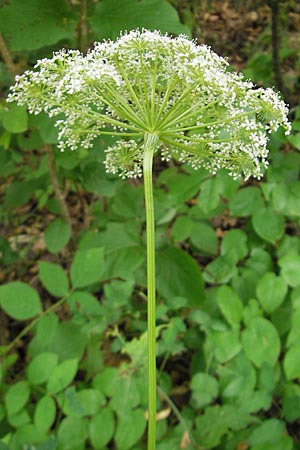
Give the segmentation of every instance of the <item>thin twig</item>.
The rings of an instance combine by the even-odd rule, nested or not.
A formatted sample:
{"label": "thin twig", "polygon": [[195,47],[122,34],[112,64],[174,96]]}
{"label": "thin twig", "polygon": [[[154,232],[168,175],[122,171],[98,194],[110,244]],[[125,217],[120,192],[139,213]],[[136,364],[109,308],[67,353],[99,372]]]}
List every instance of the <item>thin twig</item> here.
{"label": "thin twig", "polygon": [[17,75],[18,74],[18,70],[17,67],[13,61],[13,60],[7,47],[1,32],[0,33],[0,53],[3,60],[6,65],[8,70],[11,74],[13,76]]}

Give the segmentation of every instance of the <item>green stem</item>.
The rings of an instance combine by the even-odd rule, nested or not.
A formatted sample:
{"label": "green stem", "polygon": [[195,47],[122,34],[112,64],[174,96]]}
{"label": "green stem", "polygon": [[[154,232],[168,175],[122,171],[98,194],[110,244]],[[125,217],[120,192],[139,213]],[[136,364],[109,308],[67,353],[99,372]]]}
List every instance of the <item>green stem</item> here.
{"label": "green stem", "polygon": [[157,133],[145,133],[144,140],[144,158],[143,165],[146,218],[147,252],[147,309],[148,343],[148,450],[155,450],[156,444],[156,341],[155,318],[155,304],[156,300],[155,295],[155,235],[154,212],[152,177],[152,171],[153,157],[158,139]]}

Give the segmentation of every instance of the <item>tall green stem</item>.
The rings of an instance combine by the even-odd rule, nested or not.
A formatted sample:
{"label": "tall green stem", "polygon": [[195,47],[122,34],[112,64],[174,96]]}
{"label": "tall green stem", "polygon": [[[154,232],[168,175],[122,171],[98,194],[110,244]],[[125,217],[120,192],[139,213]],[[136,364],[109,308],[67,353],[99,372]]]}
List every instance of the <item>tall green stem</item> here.
{"label": "tall green stem", "polygon": [[144,137],[144,158],[143,165],[146,218],[147,252],[147,307],[148,341],[148,450],[155,450],[156,444],[156,341],[155,318],[155,305],[156,301],[155,294],[155,234],[154,211],[152,175],[153,156],[158,140],[158,135],[154,133],[146,133]]}

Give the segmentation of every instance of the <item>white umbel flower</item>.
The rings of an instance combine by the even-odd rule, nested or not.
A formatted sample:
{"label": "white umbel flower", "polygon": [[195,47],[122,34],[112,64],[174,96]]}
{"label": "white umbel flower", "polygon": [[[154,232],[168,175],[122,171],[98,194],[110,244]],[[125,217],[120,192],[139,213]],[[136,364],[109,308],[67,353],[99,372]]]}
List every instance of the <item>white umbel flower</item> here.
{"label": "white umbel flower", "polygon": [[143,138],[146,133],[156,133],[159,139],[162,159],[167,160],[172,157],[189,164],[194,168],[204,167],[213,173],[225,167],[234,178],[242,174],[246,178],[252,176],[260,178],[264,167],[267,167],[267,145],[269,133],[283,126],[288,134],[291,128],[287,118],[288,109],[277,93],[270,89],[257,88],[239,74],[227,72],[228,62],[203,45],[199,45],[183,36],[172,38],[157,31],[136,30],[122,35],[118,40],[95,43],[94,49],[85,56],[74,50],[63,50],[54,54],[52,59],[39,60],[34,71],[27,71],[21,76],[17,77],[8,99],[28,106],[30,112],[37,114],[44,111],[52,116],[64,113],[65,120],[58,120],[60,147],[75,149],[80,146],[91,147],[95,139],[104,134],[119,136],[120,140],[115,146],[107,149],[105,166],[108,172],[119,173],[121,177],[137,177],[142,175],[143,154]]}

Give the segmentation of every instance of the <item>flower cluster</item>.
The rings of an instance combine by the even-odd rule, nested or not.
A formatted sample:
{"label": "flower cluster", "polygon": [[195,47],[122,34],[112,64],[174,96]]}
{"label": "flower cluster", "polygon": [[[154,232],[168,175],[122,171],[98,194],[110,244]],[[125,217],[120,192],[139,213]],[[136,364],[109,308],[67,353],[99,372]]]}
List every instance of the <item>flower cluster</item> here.
{"label": "flower cluster", "polygon": [[189,164],[196,169],[203,166],[213,173],[225,167],[234,178],[242,174],[246,178],[253,176],[259,178],[267,164],[267,148],[268,134],[282,125],[288,134],[291,128],[287,118],[288,108],[273,89],[256,88],[252,82],[243,80],[242,75],[227,71],[228,62],[203,45],[197,45],[183,36],[172,38],[157,31],[137,30],[121,35],[117,41],[98,42],[86,56],[75,50],[56,52],[51,59],[38,60],[34,71],[28,71],[17,78],[8,99],[28,106],[30,112],[37,114],[44,111],[51,116],[63,114],[64,120],[58,119],[60,147],[75,149],[80,146],[91,147],[95,138],[107,134],[120,137],[116,145],[107,149],[105,166],[108,172],[118,173],[123,177],[136,177],[142,175],[143,156],[143,138],[146,133],[156,133],[159,139],[162,158],[167,160],[172,157]]}

